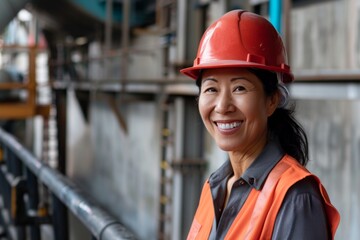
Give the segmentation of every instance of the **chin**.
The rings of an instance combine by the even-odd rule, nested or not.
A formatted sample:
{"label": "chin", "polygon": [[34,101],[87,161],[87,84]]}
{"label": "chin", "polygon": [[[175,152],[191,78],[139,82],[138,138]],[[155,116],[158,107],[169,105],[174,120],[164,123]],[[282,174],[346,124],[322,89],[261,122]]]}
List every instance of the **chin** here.
{"label": "chin", "polygon": [[220,149],[227,152],[234,151],[240,148],[238,147],[240,146],[235,145],[227,144],[217,144]]}

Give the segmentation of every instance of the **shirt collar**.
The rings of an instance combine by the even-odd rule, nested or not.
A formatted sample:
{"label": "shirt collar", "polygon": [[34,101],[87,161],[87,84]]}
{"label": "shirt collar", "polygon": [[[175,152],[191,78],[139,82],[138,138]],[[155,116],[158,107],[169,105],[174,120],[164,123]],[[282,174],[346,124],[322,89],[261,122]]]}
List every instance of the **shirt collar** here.
{"label": "shirt collar", "polygon": [[[272,169],[280,160],[284,156],[284,152],[281,147],[277,141],[269,141],[261,153],[245,172],[239,180],[242,179],[255,189],[260,190],[269,173]],[[209,181],[211,187],[215,186],[222,182],[227,180],[227,178],[233,174],[233,172],[230,161],[228,159],[225,163],[210,176]]]}

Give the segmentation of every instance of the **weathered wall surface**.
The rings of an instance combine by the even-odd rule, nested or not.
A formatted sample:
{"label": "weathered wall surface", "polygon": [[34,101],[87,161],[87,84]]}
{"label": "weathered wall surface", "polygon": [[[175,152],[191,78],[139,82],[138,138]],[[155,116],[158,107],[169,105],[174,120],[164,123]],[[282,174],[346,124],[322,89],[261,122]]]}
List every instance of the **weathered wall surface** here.
{"label": "weathered wall surface", "polygon": [[[332,201],[341,214],[341,222],[335,239],[358,239],[360,235],[359,225],[360,219],[360,180],[358,172],[360,168],[360,129],[359,125],[360,111],[359,90],[358,83],[349,84],[340,82],[331,84],[325,82],[321,84],[306,83],[296,84],[291,94],[297,99],[297,116],[308,134],[311,160],[308,165],[309,169],[319,176],[328,191]],[[348,70],[356,70],[360,67],[359,34],[359,1],[347,0],[340,1],[327,1],[294,8],[291,15],[291,64],[296,73],[303,73],[310,69],[314,74],[329,70],[339,70],[346,74]]]}
{"label": "weathered wall surface", "polygon": [[[68,174],[82,186],[99,203],[128,227],[141,239],[156,239],[157,235],[160,171],[161,150],[160,141],[161,137],[160,123],[158,113],[158,104],[154,101],[141,101],[123,102],[117,101],[119,110],[125,120],[128,130],[127,134],[122,128],[107,100],[107,96],[99,92],[93,92],[91,98],[89,123],[85,121],[74,93],[69,90],[68,111]],[[162,57],[160,49],[159,37],[151,35],[149,36],[141,36],[134,40],[132,47],[141,50],[131,54],[128,59],[129,68],[127,74],[128,79],[155,79],[162,74]],[[121,79],[121,63],[119,58],[115,58],[108,62],[107,72],[102,62],[96,61],[90,63],[89,76],[94,81]],[[90,56],[96,57],[101,55],[101,46],[95,42],[90,45]],[[76,234],[72,232],[74,239],[80,239],[84,237],[83,233]]]}
{"label": "weathered wall surface", "polygon": [[314,4],[292,9],[291,14],[291,45],[290,60],[292,68],[296,70],[319,69],[342,69],[347,68],[349,60],[347,53],[348,49],[348,37],[347,20],[348,18],[346,1],[330,1],[320,4]]}
{"label": "weathered wall surface", "polygon": [[90,125],[85,122],[82,117],[74,95],[69,93],[69,126],[68,137],[69,141],[68,168],[68,174],[75,180],[105,208],[129,227],[142,239],[156,239],[159,194],[160,146],[159,128],[156,105],[150,102],[139,102],[127,104],[121,108],[128,127],[128,134],[124,133],[108,104],[100,98],[94,99],[91,106],[91,112]]}
{"label": "weathered wall surface", "polygon": [[360,235],[360,231],[358,227],[360,218],[360,177],[358,173],[360,169],[360,128],[358,124],[360,119],[360,100],[297,100],[297,117],[304,127],[308,135],[310,149],[310,160],[308,167],[310,170],[320,177],[330,196],[333,203],[339,211],[341,215],[341,223],[335,239],[357,239]]}
{"label": "weathered wall surface", "polygon": [[290,32],[291,36],[290,51],[290,63],[295,72],[300,72],[300,70],[330,70],[335,70],[358,69],[360,66],[360,33],[359,29],[360,19],[360,2],[355,0],[339,0],[337,1],[327,1],[310,4],[304,6],[294,7],[291,11],[291,21]]}

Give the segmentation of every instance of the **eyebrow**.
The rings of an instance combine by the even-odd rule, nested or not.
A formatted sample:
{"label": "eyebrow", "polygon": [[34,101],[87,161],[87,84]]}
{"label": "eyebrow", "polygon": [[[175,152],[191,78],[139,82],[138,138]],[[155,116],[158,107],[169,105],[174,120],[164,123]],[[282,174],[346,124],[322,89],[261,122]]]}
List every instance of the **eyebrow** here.
{"label": "eyebrow", "polygon": [[[245,77],[233,77],[235,78],[231,78],[230,81],[231,82],[233,82],[237,80],[245,80],[249,82],[252,82]],[[211,77],[207,78],[206,78],[202,80],[202,84],[203,83],[207,81],[212,81],[217,82],[219,81],[215,78]]]}
{"label": "eyebrow", "polygon": [[217,82],[219,81],[214,78],[210,78],[212,77],[203,79],[202,80],[201,82],[203,83],[208,81],[212,81]]}

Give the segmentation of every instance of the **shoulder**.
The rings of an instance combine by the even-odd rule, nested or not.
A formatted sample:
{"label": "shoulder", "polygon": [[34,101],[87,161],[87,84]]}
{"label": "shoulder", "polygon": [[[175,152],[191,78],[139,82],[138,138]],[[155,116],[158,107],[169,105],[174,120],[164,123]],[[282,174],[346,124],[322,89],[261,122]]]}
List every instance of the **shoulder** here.
{"label": "shoulder", "polygon": [[287,189],[284,201],[286,201],[289,199],[297,197],[304,195],[309,195],[309,196],[317,198],[321,200],[323,199],[319,188],[319,181],[317,177],[309,172],[305,167],[298,163],[295,159],[288,155],[285,155],[279,163],[285,165],[286,169],[282,175],[279,180],[281,184],[282,183],[286,184],[288,189]]}
{"label": "shoulder", "polygon": [[322,198],[319,187],[319,179],[293,158],[289,155],[285,155],[279,163],[287,166],[287,169],[283,175],[284,179],[279,179],[284,181],[291,182],[288,190],[286,194],[286,198],[292,197],[304,194],[309,194],[322,200]]}
{"label": "shoulder", "polygon": [[291,198],[307,194],[317,198],[322,199],[318,183],[315,179],[314,176],[310,175],[292,185],[289,189],[286,195],[285,199],[286,201],[286,198]]}
{"label": "shoulder", "polygon": [[[275,239],[329,239],[329,231],[324,203],[317,182],[313,176],[309,176],[297,182],[289,188],[288,192],[287,192],[277,216],[274,231]],[[283,227],[285,224],[287,227]]]}

